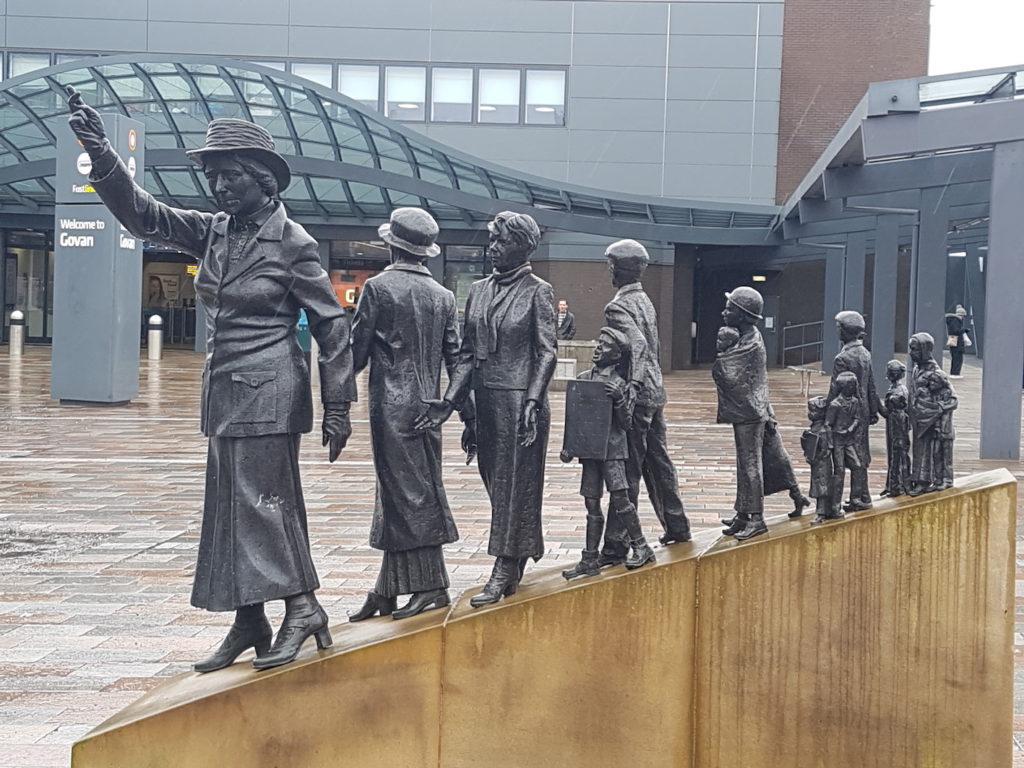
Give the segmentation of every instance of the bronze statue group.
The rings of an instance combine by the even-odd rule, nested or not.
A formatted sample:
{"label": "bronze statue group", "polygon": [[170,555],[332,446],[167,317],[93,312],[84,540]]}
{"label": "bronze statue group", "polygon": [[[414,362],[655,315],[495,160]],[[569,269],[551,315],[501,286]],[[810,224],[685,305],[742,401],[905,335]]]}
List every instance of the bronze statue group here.
{"label": "bronze statue group", "polygon": [[[203,377],[201,427],[209,442],[204,510],[191,604],[212,611],[235,611],[234,623],[216,652],[194,665],[197,673],[222,669],[252,647],[257,670],[291,662],[309,636],[323,649],[332,643],[326,613],[314,596],[319,583],[310,553],[298,458],[300,436],[313,428],[309,366],[296,338],[295,321],[303,308],[317,343],[323,414],[321,438],[333,463],[351,435],[349,407],[356,398],[355,374],[369,366],[369,421],[377,484],[369,543],[383,552],[377,583],[351,621],[389,615],[398,620],[450,604],[443,546],[459,539],[442,481],[441,426],[456,410],[463,424],[461,443],[469,464],[475,455],[491,507],[488,553],[495,559],[489,580],[470,602],[476,608],[517,592],[528,561],[544,554],[542,519],[545,461],[551,418],[547,392],[556,364],[557,332],[565,333],[567,306],[556,316],[552,287],[532,273],[529,260],[542,235],[527,213],[501,212],[487,225],[493,273],[471,286],[461,332],[454,295],[434,280],[425,262],[439,253],[437,223],[421,208],[396,208],[378,233],[391,249],[391,265],[364,285],[351,326],[321,265],[316,241],[288,216],[277,195],[290,184],[290,171],[266,129],[248,121],[225,118],[210,122],[204,147],[187,153],[207,178],[220,213],[178,209],[159,202],[139,186],[110,145],[100,116],[69,86],[70,125],[92,161],[91,184],[122,225],[136,236],[170,246],[197,259],[196,291],[207,310],[207,359]],[[640,281],[650,259],[641,243],[622,239],[605,250],[615,294],[605,309],[591,368],[579,382],[597,392],[596,422],[567,423],[567,431],[599,427],[587,450],[562,449],[561,460],[581,459],[587,540],[579,563],[563,573],[566,579],[593,575],[613,564],[635,569],[655,561],[636,513],[641,479],[663,529],[663,545],[691,540],[668,447],[656,312]],[[902,364],[890,363],[890,390],[882,404],[875,394],[861,316],[848,311],[837,318],[844,341],[828,396],[810,401],[812,425],[804,437],[819,522],[840,516],[844,470],[851,470],[850,510],[869,508],[867,428],[881,412],[887,419],[890,470],[885,493],[895,495],[949,487],[955,395],[931,356],[933,343],[926,333],[911,338],[912,388],[902,385]],[[807,505],[777,431],[768,393],[764,344],[756,325],[764,304],[759,293],[743,286],[728,294],[714,375],[719,397],[718,421],[734,425],[738,484],[735,511],[724,532],[742,541],[765,532],[763,497],[788,489],[798,517]],[[275,636],[263,607],[270,600],[284,600],[286,614]],[[440,395],[441,367],[447,371],[448,389]],[[610,497],[606,520],[600,503],[606,488]]]}

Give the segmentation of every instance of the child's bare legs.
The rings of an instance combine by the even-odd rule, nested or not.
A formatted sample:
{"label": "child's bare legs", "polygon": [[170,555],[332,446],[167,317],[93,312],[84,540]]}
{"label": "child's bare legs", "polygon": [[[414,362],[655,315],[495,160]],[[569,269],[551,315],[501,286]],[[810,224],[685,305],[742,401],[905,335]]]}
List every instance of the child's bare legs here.
{"label": "child's bare legs", "polygon": [[[563,571],[562,575],[567,580],[579,577],[596,575],[600,571],[599,558],[599,548],[605,526],[605,522],[599,498],[584,497],[587,513],[587,518],[585,547],[583,551],[581,561],[573,568]],[[616,495],[617,492],[612,494],[613,507]]]}

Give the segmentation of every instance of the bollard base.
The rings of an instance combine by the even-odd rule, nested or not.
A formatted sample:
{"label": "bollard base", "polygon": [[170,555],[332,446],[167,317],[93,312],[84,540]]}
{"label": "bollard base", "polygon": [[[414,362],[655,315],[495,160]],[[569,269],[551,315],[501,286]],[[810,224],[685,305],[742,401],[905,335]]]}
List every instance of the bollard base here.
{"label": "bollard base", "polygon": [[59,405],[80,406],[96,406],[105,407],[122,406],[130,404],[132,400],[125,400],[109,402],[99,401],[94,401],[67,399],[59,399]]}

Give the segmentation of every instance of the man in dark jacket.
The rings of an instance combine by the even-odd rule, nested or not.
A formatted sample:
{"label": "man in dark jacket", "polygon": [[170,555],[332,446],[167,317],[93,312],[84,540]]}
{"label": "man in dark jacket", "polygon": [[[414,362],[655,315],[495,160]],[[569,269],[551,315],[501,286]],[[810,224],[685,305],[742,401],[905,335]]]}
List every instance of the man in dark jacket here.
{"label": "man in dark jacket", "polygon": [[[676,471],[667,450],[667,433],[663,410],[666,400],[660,365],[660,349],[656,312],[640,281],[650,259],[646,250],[638,241],[626,239],[611,244],[606,250],[612,284],[619,290],[605,308],[605,324],[625,335],[629,343],[630,394],[634,400],[632,428],[629,433],[630,456],[627,466],[630,502],[637,504],[641,476],[646,485],[651,503],[665,532],[659,539],[663,544],[690,541],[690,528],[679,493]],[[623,562],[626,554],[622,531],[610,519],[602,556],[604,564]]]}
{"label": "man in dark jacket", "polygon": [[557,324],[557,338],[560,340],[572,340],[575,336],[576,330],[574,314],[569,310],[567,301],[563,299],[558,301],[556,318]]}
{"label": "man in dark jacket", "polygon": [[[443,557],[442,545],[459,540],[442,482],[441,428],[418,431],[413,426],[423,410],[423,400],[438,398],[442,361],[451,377],[460,347],[455,296],[435,280],[423,261],[441,252],[435,241],[439,227],[429,213],[417,208],[398,208],[391,213],[390,222],[379,227],[380,237],[391,246],[392,265],[365,282],[357,307],[352,334],[354,365],[357,372],[370,365],[369,410],[372,449],[377,480],[376,498],[369,544],[384,552],[380,574],[362,609],[349,618],[354,622],[379,614],[402,618],[449,605],[449,580]],[[407,606],[395,610],[398,595],[412,594]]]}

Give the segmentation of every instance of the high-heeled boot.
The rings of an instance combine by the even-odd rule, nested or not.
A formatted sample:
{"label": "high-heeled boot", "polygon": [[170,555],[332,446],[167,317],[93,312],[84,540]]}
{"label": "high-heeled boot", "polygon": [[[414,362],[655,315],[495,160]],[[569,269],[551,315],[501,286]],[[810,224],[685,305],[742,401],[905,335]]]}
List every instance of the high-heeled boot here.
{"label": "high-heeled boot", "polygon": [[328,626],[328,617],[311,591],[285,599],[286,607],[285,617],[272,646],[270,653],[254,660],[252,665],[257,669],[266,669],[289,663],[295,659],[303,642],[311,635],[315,637],[318,648],[322,650],[330,646],[332,641]]}
{"label": "high-heeled boot", "polygon": [[397,598],[393,597],[383,597],[374,591],[370,591],[367,595],[363,606],[357,611],[349,615],[349,622],[358,622],[372,617],[376,615],[385,616],[391,615],[397,607]]}
{"label": "high-heeled boot", "polygon": [[490,578],[481,591],[470,599],[471,607],[478,607],[496,602],[504,597],[512,595],[517,591],[519,574],[519,558],[498,556],[495,561]]}
{"label": "high-heeled boot", "polygon": [[264,607],[261,603],[242,607],[236,610],[235,620],[227,635],[217,650],[209,657],[194,664],[193,669],[199,673],[207,673],[230,666],[247,649],[254,648],[258,658],[269,651],[273,635],[272,629],[264,611]]}
{"label": "high-heeled boot", "polygon": [[794,510],[788,513],[788,517],[792,519],[802,516],[804,508],[811,506],[810,500],[803,494],[799,486],[794,486],[789,491],[789,495],[794,503]]}
{"label": "high-heeled boot", "polygon": [[447,607],[450,603],[450,597],[446,588],[432,590],[414,593],[406,605],[392,613],[392,618],[398,620],[414,616],[426,610]]}

